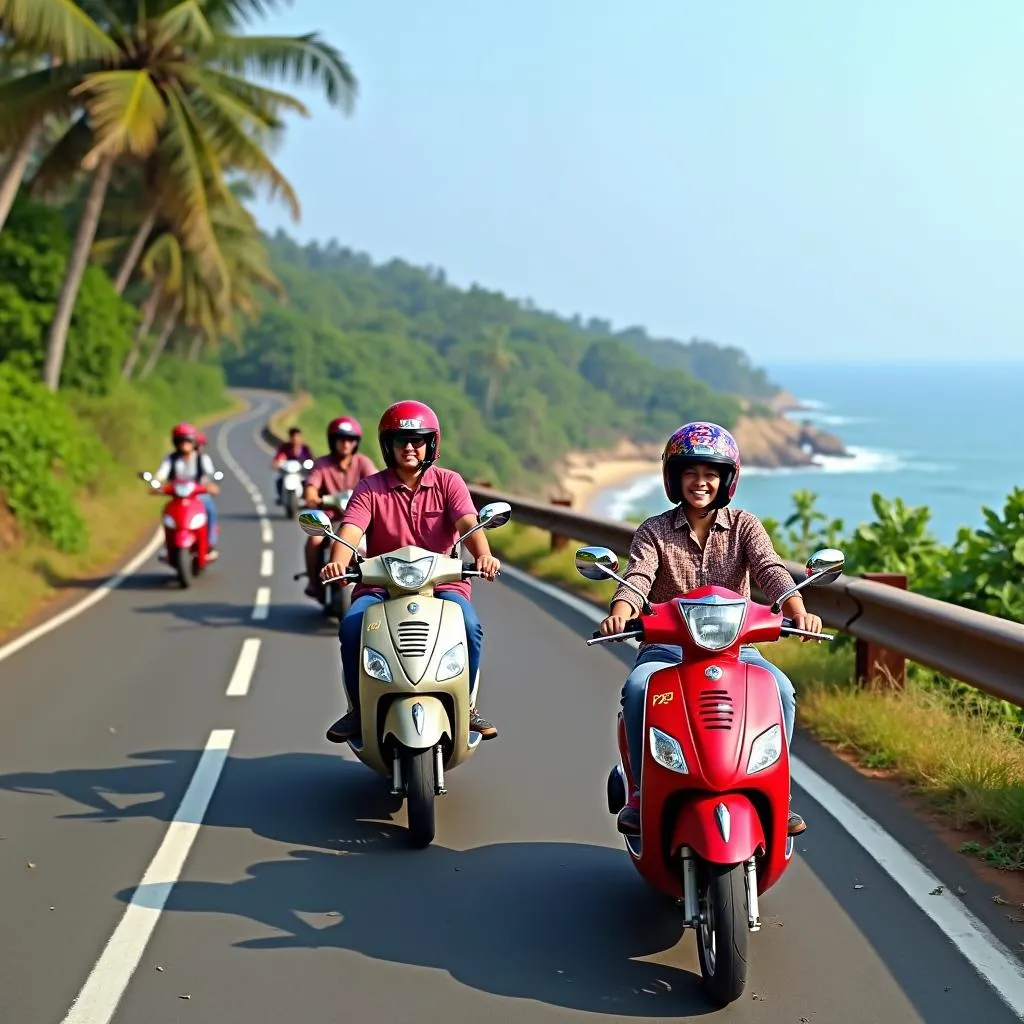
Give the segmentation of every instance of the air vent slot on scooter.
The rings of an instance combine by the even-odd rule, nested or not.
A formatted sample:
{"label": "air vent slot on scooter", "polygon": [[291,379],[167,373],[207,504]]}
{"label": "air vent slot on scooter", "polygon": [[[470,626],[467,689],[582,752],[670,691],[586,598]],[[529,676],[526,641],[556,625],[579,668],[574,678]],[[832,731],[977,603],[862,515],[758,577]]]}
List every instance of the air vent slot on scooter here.
{"label": "air vent slot on scooter", "polygon": [[426,656],[430,636],[430,623],[421,621],[405,621],[398,624],[397,629],[397,651],[402,658],[413,658]]}
{"label": "air vent slot on scooter", "polygon": [[702,690],[699,697],[698,710],[701,723],[705,729],[714,730],[728,730],[732,728],[734,711],[732,698],[727,690],[717,689]]}

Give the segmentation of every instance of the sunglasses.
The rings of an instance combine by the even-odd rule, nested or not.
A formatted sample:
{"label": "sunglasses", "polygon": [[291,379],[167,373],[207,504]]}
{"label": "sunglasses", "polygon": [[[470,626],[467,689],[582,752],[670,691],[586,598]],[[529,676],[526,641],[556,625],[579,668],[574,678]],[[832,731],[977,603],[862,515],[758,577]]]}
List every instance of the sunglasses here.
{"label": "sunglasses", "polygon": [[401,449],[411,444],[415,449],[426,448],[428,439],[420,435],[395,435],[393,443],[395,448]]}

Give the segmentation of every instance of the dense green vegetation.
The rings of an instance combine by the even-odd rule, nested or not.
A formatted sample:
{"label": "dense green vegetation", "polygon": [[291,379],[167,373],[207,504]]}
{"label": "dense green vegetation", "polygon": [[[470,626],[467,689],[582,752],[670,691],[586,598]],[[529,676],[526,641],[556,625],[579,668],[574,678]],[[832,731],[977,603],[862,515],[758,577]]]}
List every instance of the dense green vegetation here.
{"label": "dense green vegetation", "polygon": [[[713,389],[725,387],[745,395],[773,390],[760,371],[751,370],[743,352],[707,344],[653,343],[636,330],[615,336],[599,321],[566,320],[481,288],[461,290],[448,284],[442,271],[414,267],[397,259],[377,266],[367,256],[332,244],[301,246],[280,232],[268,242],[274,272],[288,293],[288,304],[269,303],[260,322],[246,329],[240,351],[224,358],[229,378],[237,384],[311,391],[319,401],[303,420],[315,442],[328,419],[342,409],[372,426],[385,406],[402,397],[418,396],[435,407],[445,428],[444,461],[467,475],[514,487],[528,483],[569,450],[609,446],[625,438],[638,441],[661,439],[687,418],[708,418],[733,425],[741,407],[736,397]],[[674,366],[648,358],[645,349],[659,344],[679,354]]]}
{"label": "dense green vegetation", "polygon": [[314,33],[295,37],[252,34],[252,22],[270,9],[262,0],[206,0],[196,5],[170,0],[80,0],[0,0],[0,559],[5,586],[0,594],[0,628],[12,625],[65,579],[111,562],[155,515],[153,503],[133,474],[165,453],[170,424],[184,418],[201,421],[229,406],[218,356],[222,343],[237,341],[243,322],[259,318],[259,295],[281,294],[256,225],[244,202],[262,185],[299,216],[298,197],[268,156],[280,142],[287,113],[309,113],[297,99],[264,83],[280,78],[317,85],[330,105],[347,111],[355,94],[356,79],[341,54]]}

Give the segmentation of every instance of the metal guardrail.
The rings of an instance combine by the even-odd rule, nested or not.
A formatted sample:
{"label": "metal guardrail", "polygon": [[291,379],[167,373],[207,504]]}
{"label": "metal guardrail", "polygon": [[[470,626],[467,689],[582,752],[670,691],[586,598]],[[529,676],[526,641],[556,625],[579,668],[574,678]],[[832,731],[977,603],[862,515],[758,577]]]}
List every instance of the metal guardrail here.
{"label": "metal guardrail", "polygon": [[[1024,625],[864,579],[844,575],[827,587],[806,587],[802,592],[807,609],[820,616],[826,625],[972,685],[993,696],[1024,707]],[[478,508],[490,501],[502,500],[511,503],[514,521],[586,543],[607,546],[623,557],[627,554],[636,527],[628,523],[584,515],[571,509],[520,496],[508,495],[489,487],[470,485],[470,492]],[[796,582],[804,578],[804,565],[793,562],[785,563]],[[274,446],[282,442],[266,425],[263,437]]]}

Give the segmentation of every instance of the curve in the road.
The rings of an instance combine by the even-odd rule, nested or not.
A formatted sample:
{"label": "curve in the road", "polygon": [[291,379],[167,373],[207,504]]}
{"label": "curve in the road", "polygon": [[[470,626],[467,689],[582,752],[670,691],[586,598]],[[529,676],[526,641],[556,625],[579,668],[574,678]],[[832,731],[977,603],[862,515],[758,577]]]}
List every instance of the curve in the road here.
{"label": "curve in the road", "polygon": [[[293,523],[276,532],[254,474],[269,471],[266,448],[253,429],[283,400],[251,393],[252,410],[218,429],[215,450],[234,479],[222,488],[222,557],[193,589],[182,593],[144,560],[100,606],[63,623],[59,639],[20,648],[0,675],[0,1021],[110,1022],[372,1016],[389,1021],[467,1021],[484,1015],[517,1021],[664,1019],[712,1012],[697,982],[692,935],[680,939],[676,913],[635,878],[602,801],[624,655],[581,648],[596,613],[589,605],[520,575],[475,593],[487,631],[481,706],[501,724],[501,738],[453,776],[439,811],[439,841],[421,854],[404,850],[387,786],[322,738],[340,702],[335,634],[291,580],[291,561],[300,562],[301,535]],[[1009,1021],[1022,1005],[1017,964],[947,890],[930,897],[919,888],[936,880],[894,838],[829,782],[821,752],[798,739],[795,781],[821,809],[788,875],[763,903],[765,926],[754,942],[750,997],[727,1011],[734,1021]]]}

